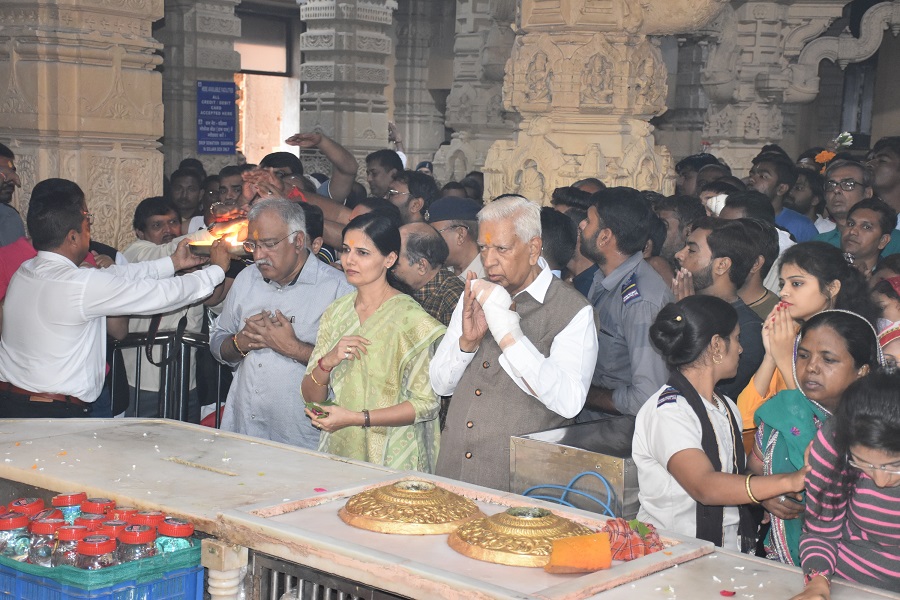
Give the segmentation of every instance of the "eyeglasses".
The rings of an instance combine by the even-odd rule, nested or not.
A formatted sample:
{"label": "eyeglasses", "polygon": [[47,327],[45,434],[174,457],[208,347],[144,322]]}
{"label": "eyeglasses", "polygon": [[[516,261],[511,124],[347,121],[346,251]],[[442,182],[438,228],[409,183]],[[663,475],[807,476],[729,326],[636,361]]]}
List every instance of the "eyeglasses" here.
{"label": "eyeglasses", "polygon": [[874,465],[857,461],[851,455],[847,461],[849,465],[862,471],[878,471],[890,475],[900,475],[900,465],[889,466],[887,465]]}
{"label": "eyeglasses", "polygon": [[469,226],[461,224],[453,224],[438,230],[437,231],[438,233],[442,233],[445,231],[452,229],[461,228],[467,230],[469,229]]}
{"label": "eyeglasses", "polygon": [[392,189],[388,189],[388,197],[392,197],[398,195],[405,195],[407,196],[411,195],[410,192],[403,192],[396,190]]}
{"label": "eyeglasses", "polygon": [[94,219],[94,215],[91,213],[87,213],[89,212],[82,211],[82,213],[87,220],[89,225],[93,225]]}
{"label": "eyeglasses", "polygon": [[838,186],[845,191],[853,191],[858,186],[864,186],[863,183],[850,179],[844,179],[840,181],[829,180],[825,182],[824,187],[825,191],[834,191]]}
{"label": "eyeglasses", "polygon": [[249,253],[254,253],[259,249],[263,249],[272,250],[282,242],[292,235],[299,233],[299,231],[295,231],[276,241],[262,241],[256,242],[248,240],[249,241],[244,241],[242,245],[245,251]]}

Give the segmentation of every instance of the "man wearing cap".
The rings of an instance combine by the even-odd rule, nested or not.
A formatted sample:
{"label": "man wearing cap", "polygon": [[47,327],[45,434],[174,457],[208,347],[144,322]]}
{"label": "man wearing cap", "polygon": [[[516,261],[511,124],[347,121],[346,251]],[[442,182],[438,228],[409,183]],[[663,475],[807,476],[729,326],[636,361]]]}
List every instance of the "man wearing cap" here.
{"label": "man wearing cap", "polygon": [[449,249],[449,253],[446,263],[462,281],[465,281],[467,271],[474,271],[479,279],[485,278],[485,273],[477,243],[478,233],[477,214],[484,206],[476,200],[449,196],[436,200],[425,213],[425,220],[441,234]]}
{"label": "man wearing cap", "polygon": [[429,161],[423,161],[418,163],[415,170],[417,171],[433,177],[433,163]]}

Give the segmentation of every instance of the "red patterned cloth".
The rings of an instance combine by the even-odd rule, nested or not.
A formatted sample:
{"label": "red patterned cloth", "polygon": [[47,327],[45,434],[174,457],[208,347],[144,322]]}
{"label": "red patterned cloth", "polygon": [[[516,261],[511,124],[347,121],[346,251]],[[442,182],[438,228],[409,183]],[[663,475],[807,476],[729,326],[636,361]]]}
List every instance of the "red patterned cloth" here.
{"label": "red patterned cloth", "polygon": [[621,518],[609,519],[603,529],[609,534],[613,560],[628,561],[665,549],[655,529],[652,525],[632,521],[636,527],[645,530],[643,537],[627,520]]}

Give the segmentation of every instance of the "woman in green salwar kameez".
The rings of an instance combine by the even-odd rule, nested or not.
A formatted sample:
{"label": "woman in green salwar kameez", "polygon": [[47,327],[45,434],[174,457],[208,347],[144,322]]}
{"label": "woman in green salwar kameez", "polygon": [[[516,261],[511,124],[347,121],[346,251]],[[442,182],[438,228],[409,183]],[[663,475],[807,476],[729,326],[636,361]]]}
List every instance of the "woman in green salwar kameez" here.
{"label": "woman in green salwar kameez", "polygon": [[332,400],[336,404],[322,406],[323,413],[306,411],[314,426],[322,430],[319,451],[400,469],[433,472],[439,446],[438,411],[441,403],[431,388],[428,370],[433,352],[446,328],[425,312],[417,302],[391,285],[390,269],[400,254],[400,233],[390,220],[370,213],[354,218],[344,230],[341,262],[348,280],[358,290],[333,302],[322,316],[316,343],[302,385],[303,398],[310,404]]}

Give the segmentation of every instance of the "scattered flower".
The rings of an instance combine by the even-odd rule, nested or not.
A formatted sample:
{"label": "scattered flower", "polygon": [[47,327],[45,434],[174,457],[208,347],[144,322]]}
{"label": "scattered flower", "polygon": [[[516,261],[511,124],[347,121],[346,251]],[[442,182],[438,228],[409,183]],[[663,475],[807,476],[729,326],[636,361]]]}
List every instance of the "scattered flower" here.
{"label": "scattered flower", "polygon": [[327,489],[319,487],[315,488],[314,487],[314,491],[318,493],[328,492],[327,491]]}
{"label": "scattered flower", "polygon": [[795,426],[791,428],[791,431],[792,435],[797,436],[799,436],[801,432],[800,433],[800,429]]}
{"label": "scattered flower", "polygon": [[825,165],[837,155],[833,152],[828,150],[823,150],[816,155],[814,159],[817,163]]}

